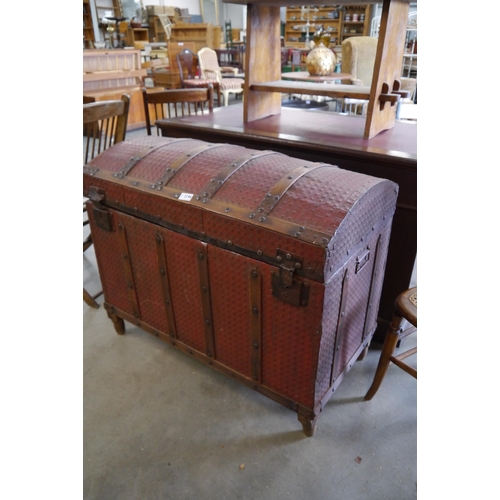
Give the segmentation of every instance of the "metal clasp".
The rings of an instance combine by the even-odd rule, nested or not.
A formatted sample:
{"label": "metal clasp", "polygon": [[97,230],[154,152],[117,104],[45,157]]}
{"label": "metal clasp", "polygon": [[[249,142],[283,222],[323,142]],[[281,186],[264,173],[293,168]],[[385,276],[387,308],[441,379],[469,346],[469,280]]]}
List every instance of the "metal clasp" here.
{"label": "metal clasp", "polygon": [[110,232],[112,231],[112,226],[111,215],[109,211],[106,207],[101,204],[105,199],[105,192],[101,189],[90,185],[88,197],[92,203],[92,207],[94,219],[95,222],[98,227],[107,231]]}

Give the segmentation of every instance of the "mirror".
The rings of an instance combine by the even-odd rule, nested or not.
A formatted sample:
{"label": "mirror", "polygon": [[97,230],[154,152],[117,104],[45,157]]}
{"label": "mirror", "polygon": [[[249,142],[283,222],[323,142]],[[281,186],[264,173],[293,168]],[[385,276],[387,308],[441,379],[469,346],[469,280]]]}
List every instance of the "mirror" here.
{"label": "mirror", "polygon": [[143,19],[143,8],[141,0],[121,0],[122,9],[123,15],[129,21],[134,17],[142,20],[142,22],[147,22],[147,19]]}
{"label": "mirror", "polygon": [[218,0],[200,0],[200,5],[202,18],[204,23],[210,23],[215,26],[219,25],[218,4]]}

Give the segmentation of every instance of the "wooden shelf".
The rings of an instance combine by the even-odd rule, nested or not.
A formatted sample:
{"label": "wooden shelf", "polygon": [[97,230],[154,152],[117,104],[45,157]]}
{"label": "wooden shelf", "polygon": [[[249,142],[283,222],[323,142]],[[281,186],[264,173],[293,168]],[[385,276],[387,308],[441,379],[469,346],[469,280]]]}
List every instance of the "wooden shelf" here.
{"label": "wooden shelf", "polygon": [[368,100],[370,95],[370,87],[366,86],[357,86],[342,84],[324,83],[295,82],[291,81],[279,80],[252,84],[248,87],[252,91],[290,93],[313,95],[336,98],[348,98]]}
{"label": "wooden shelf", "polygon": [[[243,123],[249,123],[281,113],[281,93],[305,93],[338,97],[348,97],[357,98],[355,92],[360,91],[359,98],[368,100],[364,137],[369,140],[384,130],[393,128],[396,122],[396,105],[400,98],[401,63],[405,44],[395,44],[394,40],[403,39],[406,31],[410,0],[383,0],[383,4],[373,78],[371,87],[351,90],[344,89],[345,85],[334,85],[335,90],[327,89],[325,84],[316,84],[281,81],[281,48],[280,37],[281,29],[280,6],[294,7],[295,0],[274,0],[270,6],[268,0],[222,0],[227,3],[247,4],[247,44],[243,106]],[[368,28],[370,4],[379,2],[369,1],[359,5],[359,0],[344,0],[342,5],[350,7],[346,10],[364,15],[364,29]],[[341,33],[341,37],[346,38],[357,34]],[[313,3],[301,0],[305,3]]]}

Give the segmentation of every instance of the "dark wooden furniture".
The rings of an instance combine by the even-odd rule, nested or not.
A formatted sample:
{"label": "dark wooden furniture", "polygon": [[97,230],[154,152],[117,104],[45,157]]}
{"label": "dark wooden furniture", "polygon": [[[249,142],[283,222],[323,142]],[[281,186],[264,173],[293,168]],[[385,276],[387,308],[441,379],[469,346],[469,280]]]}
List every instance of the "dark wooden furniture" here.
{"label": "dark wooden furniture", "polygon": [[[202,114],[206,111],[213,112],[213,87],[210,83],[207,88],[175,89],[162,90],[142,88],[142,91],[146,121],[147,134],[151,135],[151,126],[157,120],[167,118],[174,118],[180,116],[189,116]],[[158,128],[157,135],[160,135]]]}
{"label": "dark wooden furniture", "polygon": [[[405,351],[398,355],[394,356],[394,352],[399,341],[416,331],[417,325],[417,286],[405,291],[398,296],[395,302],[393,319],[390,325],[385,339],[376,373],[372,385],[365,396],[365,400],[371,400],[378,390],[384,378],[388,368],[391,362],[415,378],[417,378],[417,370],[406,363],[403,360],[412,355],[417,353],[417,347],[412,348]],[[407,321],[412,325],[405,330],[402,329],[403,320]]]}
{"label": "dark wooden furniture", "polygon": [[206,141],[218,143],[225,142],[261,150],[269,149],[300,158],[337,165],[342,168],[392,180],[398,184],[400,189],[389,250],[386,274],[379,311],[379,329],[376,334],[377,340],[382,340],[392,317],[394,297],[409,286],[417,251],[417,143],[416,124],[397,122],[394,127],[368,140],[363,137],[365,120],[357,116],[344,116],[323,111],[317,112],[286,108],[282,108],[279,114],[249,123],[243,121],[243,104],[235,104],[225,108],[216,108],[213,113],[195,118],[190,117],[156,122],[163,135],[169,137],[196,137]]}
{"label": "dark wooden furniture", "polygon": [[[85,146],[83,154],[84,164],[86,164],[99,154],[114,144],[123,141],[126,135],[127,125],[130,103],[130,96],[124,94],[120,100],[101,101],[93,103],[83,104],[83,131],[86,138],[84,142]],[[97,308],[100,307],[96,300],[103,292],[92,295],[83,287],[83,299],[90,307]],[[91,232],[83,243],[83,253],[93,244]],[[82,225],[90,224],[87,218]],[[85,204],[82,211],[86,212],[86,206]]]}

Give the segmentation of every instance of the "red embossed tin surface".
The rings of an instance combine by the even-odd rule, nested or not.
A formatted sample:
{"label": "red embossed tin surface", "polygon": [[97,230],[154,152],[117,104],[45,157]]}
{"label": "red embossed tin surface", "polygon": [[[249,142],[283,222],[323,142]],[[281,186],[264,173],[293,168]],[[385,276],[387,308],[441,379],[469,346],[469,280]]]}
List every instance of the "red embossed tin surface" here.
{"label": "red embossed tin surface", "polygon": [[368,345],[375,330],[390,233],[398,188],[394,183],[327,165],[309,162],[270,151],[258,151],[227,144],[211,144],[196,140],[149,137],[138,140],[127,140],[112,147],[84,167],[84,195],[89,197],[88,212],[108,313],[116,327],[125,319],[297,412],[306,434],[312,435],[319,412],[357,358]]}

